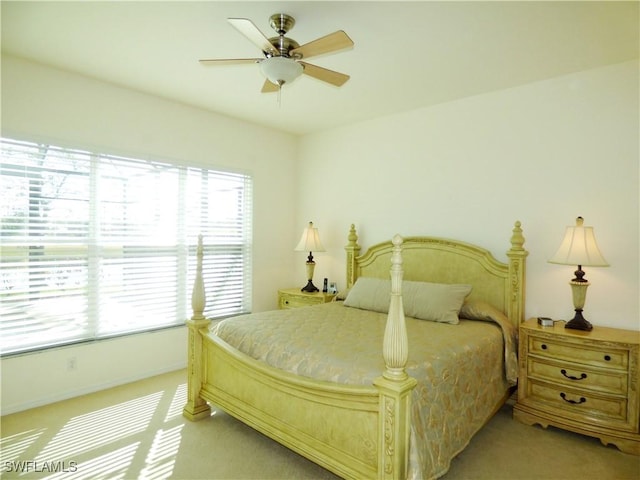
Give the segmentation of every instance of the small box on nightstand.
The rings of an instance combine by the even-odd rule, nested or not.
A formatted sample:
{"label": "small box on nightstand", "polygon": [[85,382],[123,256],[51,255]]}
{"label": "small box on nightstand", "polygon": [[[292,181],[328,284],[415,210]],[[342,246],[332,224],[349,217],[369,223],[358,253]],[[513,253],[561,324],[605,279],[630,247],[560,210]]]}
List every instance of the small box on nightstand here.
{"label": "small box on nightstand", "polygon": [[548,317],[537,317],[538,323],[538,325],[545,327],[553,327],[554,325],[554,321],[552,318]]}

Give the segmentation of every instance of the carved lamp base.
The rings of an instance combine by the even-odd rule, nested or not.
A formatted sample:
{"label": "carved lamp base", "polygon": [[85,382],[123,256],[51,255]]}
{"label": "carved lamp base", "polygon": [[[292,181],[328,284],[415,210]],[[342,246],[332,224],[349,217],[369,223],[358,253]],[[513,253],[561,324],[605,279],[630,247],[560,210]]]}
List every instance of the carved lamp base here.
{"label": "carved lamp base", "polygon": [[302,292],[314,293],[320,290],[313,284],[312,280],[314,272],[315,266],[316,265],[313,259],[311,252],[309,254],[308,260],[306,263],[306,267],[308,282],[306,286],[301,289]]}

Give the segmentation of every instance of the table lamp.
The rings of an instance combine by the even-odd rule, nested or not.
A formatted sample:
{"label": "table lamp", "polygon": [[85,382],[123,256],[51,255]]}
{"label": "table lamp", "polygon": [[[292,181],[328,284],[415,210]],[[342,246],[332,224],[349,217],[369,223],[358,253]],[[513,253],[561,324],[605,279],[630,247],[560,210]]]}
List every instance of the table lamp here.
{"label": "table lamp", "polygon": [[313,251],[320,252],[326,251],[320,241],[318,230],[317,228],[313,227],[313,222],[309,222],[309,225],[303,231],[300,241],[294,251],[308,251],[309,253],[306,264],[307,277],[308,281],[307,285],[302,288],[301,291],[310,293],[319,292],[318,288],[314,286],[312,281],[315,267],[315,264],[312,253]]}
{"label": "table lamp", "polygon": [[547,261],[551,263],[565,265],[577,265],[578,269],[574,272],[575,276],[570,282],[572,291],[575,314],[573,319],[566,323],[565,328],[589,331],[594,327],[585,319],[582,314],[586,298],[586,290],[590,284],[584,277],[585,273],[581,266],[608,266],[597,245],[594,234],[593,227],[583,225],[584,221],[583,217],[577,217],[575,226],[567,226],[564,238],[558,250],[552,258]]}

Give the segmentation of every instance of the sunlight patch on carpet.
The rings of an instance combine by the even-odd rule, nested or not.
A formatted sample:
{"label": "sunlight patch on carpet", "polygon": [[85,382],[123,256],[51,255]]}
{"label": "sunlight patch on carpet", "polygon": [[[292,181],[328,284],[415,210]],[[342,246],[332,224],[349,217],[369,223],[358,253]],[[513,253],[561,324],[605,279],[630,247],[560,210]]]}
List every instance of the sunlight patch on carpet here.
{"label": "sunlight patch on carpet", "polygon": [[61,429],[41,452],[35,460],[41,462],[65,458],[98,448],[145,430],[148,426],[162,396],[162,391],[151,394],[73,418]]}
{"label": "sunlight patch on carpet", "polygon": [[178,417],[181,417],[184,406],[187,402],[187,383],[182,384],[178,385],[174,396],[168,409],[167,414],[165,418],[165,422],[166,422]]}
{"label": "sunlight patch on carpet", "polygon": [[44,427],[39,429],[34,429],[23,432],[0,439],[0,461],[2,465],[15,460],[37,441],[37,440],[46,430]]}

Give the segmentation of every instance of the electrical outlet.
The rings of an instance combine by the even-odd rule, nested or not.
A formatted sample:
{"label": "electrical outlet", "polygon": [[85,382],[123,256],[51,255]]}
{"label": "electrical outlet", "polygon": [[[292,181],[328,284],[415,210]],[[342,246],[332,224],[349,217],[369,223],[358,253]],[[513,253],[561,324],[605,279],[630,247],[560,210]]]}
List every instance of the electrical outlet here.
{"label": "electrical outlet", "polygon": [[75,357],[71,357],[67,359],[67,371],[75,371],[77,368],[77,358]]}

